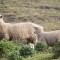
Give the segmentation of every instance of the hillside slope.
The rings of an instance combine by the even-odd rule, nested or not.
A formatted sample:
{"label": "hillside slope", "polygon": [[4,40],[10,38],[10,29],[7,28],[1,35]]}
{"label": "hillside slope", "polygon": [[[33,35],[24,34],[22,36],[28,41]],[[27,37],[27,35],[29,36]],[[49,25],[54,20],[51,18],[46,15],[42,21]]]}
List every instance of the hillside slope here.
{"label": "hillside slope", "polygon": [[44,26],[45,28],[43,29],[51,31],[49,30],[56,30],[60,29],[60,0],[0,0],[0,13],[4,15],[4,20],[7,22],[20,22],[24,21],[22,22],[31,21],[33,22]]}

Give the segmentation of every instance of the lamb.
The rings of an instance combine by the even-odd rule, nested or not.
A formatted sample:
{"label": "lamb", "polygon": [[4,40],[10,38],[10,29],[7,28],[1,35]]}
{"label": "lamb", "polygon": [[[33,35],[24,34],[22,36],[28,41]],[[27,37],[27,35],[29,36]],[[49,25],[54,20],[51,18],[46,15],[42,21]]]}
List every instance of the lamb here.
{"label": "lamb", "polygon": [[39,40],[43,41],[47,46],[53,46],[60,41],[60,30],[56,30],[56,31],[44,32],[44,31],[39,34]]}

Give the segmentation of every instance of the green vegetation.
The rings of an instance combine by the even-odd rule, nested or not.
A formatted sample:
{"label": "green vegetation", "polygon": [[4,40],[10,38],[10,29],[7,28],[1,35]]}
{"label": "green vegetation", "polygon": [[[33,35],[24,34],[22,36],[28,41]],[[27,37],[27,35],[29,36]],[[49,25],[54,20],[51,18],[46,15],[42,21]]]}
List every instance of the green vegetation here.
{"label": "green vegetation", "polygon": [[10,60],[22,60],[22,57],[20,56],[18,51],[12,51],[14,52],[10,52],[10,54],[9,54],[7,59]]}
{"label": "green vegetation", "polygon": [[30,48],[30,46],[25,45],[21,47],[19,51],[20,55],[24,57],[32,56],[33,52],[33,50],[34,49]]}
{"label": "green vegetation", "polygon": [[[38,52],[37,53],[35,49],[32,49],[32,48],[31,49],[29,45],[21,45],[11,41],[2,40],[0,41],[0,60],[57,60],[60,59],[60,43],[56,44],[57,45],[52,48],[51,47],[47,49],[47,48],[45,48],[47,46],[43,47],[44,45],[43,42],[39,42],[39,44],[37,43],[35,47],[36,47]],[[46,49],[46,50],[43,50],[43,49]],[[40,47],[38,48],[38,46]],[[39,48],[41,48],[40,50]],[[37,45],[39,45],[37,46]],[[40,46],[40,45],[42,45]],[[42,47],[43,47],[43,48]]]}
{"label": "green vegetation", "polygon": [[1,60],[6,60],[4,59],[11,60],[22,60],[22,59],[19,53],[20,47],[20,45],[11,41],[3,40],[1,40],[0,43],[0,56]]}
{"label": "green vegetation", "polygon": [[50,53],[40,53],[36,54],[32,57],[28,57],[23,60],[52,60],[52,55],[54,54]]}
{"label": "green vegetation", "polygon": [[60,42],[56,44],[53,48],[54,55],[53,58],[59,58],[60,56]]}
{"label": "green vegetation", "polygon": [[16,50],[19,50],[19,47],[11,41],[2,40],[1,42],[0,40],[0,56],[1,54],[0,58],[1,56],[8,57],[9,53]]}
{"label": "green vegetation", "polygon": [[35,49],[37,52],[40,52],[45,50],[47,46],[45,45],[46,44],[40,41],[36,44]]}

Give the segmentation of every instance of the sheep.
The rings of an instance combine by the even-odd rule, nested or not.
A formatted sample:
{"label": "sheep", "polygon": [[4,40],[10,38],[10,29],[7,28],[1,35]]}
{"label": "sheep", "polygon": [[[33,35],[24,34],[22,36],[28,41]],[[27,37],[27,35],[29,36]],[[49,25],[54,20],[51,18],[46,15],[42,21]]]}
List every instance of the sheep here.
{"label": "sheep", "polygon": [[8,23],[4,22],[2,15],[0,15],[0,33],[1,31],[0,35],[3,36],[1,37],[6,39],[9,40],[18,40],[23,43],[32,43],[36,44],[38,41],[37,35],[35,33],[36,30],[34,29],[36,28],[40,29],[41,27],[40,25],[40,27],[36,24],[30,22],[16,23]]}
{"label": "sheep", "polygon": [[[35,36],[37,35],[34,34],[34,30],[30,24],[24,23],[15,23],[17,24],[5,23],[1,18],[0,20],[0,26],[1,30],[0,28],[1,32],[0,30],[1,34],[4,34],[4,38],[11,40],[20,40],[21,42],[21,40],[25,43],[26,42],[27,44],[27,40],[33,40],[31,39],[36,40]],[[32,42],[33,44],[33,41],[29,41]],[[35,41],[34,40],[34,42],[35,42]]]}

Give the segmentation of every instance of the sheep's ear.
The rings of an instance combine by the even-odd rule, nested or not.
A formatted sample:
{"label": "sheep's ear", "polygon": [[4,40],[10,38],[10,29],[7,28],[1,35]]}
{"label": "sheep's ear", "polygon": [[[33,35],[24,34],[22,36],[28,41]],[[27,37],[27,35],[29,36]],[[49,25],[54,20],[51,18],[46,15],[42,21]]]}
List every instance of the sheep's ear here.
{"label": "sheep's ear", "polygon": [[2,18],[2,15],[0,15],[0,18]]}

